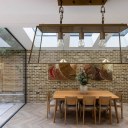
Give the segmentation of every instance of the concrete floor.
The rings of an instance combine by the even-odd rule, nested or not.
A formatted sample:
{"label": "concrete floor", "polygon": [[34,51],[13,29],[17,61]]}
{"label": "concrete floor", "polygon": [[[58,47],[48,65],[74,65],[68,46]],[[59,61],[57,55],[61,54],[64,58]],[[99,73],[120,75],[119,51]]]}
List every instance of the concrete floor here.
{"label": "concrete floor", "polygon": [[53,123],[53,120],[54,108],[51,109],[51,112],[48,119],[47,120],[46,113],[46,104],[32,104],[28,103],[6,124],[3,128],[77,128],[75,127],[80,128],[128,128],[128,104],[124,104],[124,117],[122,120],[120,117],[120,112],[118,109],[119,115],[120,123],[117,124],[116,121],[114,107],[112,110],[112,124],[109,124],[109,120],[108,115],[104,116],[103,116],[101,124],[98,124],[98,116],[97,118],[97,122],[96,126],[93,122],[93,120],[92,116],[88,115],[86,115],[85,119],[86,121],[84,126],[82,123],[82,118],[79,117],[79,123],[77,126],[75,122],[75,117],[73,113],[72,114],[68,114],[67,119],[67,123],[65,126],[64,122],[64,118],[60,118],[60,116],[59,112],[57,112],[56,123]]}
{"label": "concrete floor", "polygon": [[7,119],[8,120],[20,107],[24,104],[22,103],[0,103],[0,128],[4,123],[4,121],[5,123]]}

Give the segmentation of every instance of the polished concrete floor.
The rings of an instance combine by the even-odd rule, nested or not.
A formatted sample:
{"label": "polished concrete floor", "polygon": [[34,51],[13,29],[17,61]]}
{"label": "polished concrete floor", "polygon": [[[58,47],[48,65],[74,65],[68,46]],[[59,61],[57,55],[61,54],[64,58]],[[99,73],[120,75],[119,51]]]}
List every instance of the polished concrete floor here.
{"label": "polished concrete floor", "polygon": [[14,113],[20,108],[21,108],[22,105],[23,107],[23,103],[0,103],[0,128]]}
{"label": "polished concrete floor", "polygon": [[0,103],[0,116],[1,116],[7,111],[13,107],[15,105],[12,103]]}
{"label": "polished concrete floor", "polygon": [[79,123],[77,126],[75,122],[75,117],[74,113],[70,114],[68,113],[67,118],[67,122],[66,126],[64,123],[64,119],[62,116],[60,119],[60,115],[59,112],[57,112],[56,123],[53,123],[53,115],[54,111],[53,107],[51,110],[51,114],[50,114],[48,119],[47,120],[46,113],[46,104],[34,104],[28,103],[6,124],[3,128],[128,128],[128,104],[124,104],[124,117],[122,120],[120,117],[120,111],[118,111],[119,113],[120,123],[117,124],[116,121],[114,108],[112,111],[112,124],[109,124],[109,119],[107,113],[106,115],[102,115],[102,120],[101,124],[98,124],[98,119],[97,117],[97,122],[96,126],[93,122],[93,120],[91,114],[87,114],[85,118],[86,122],[85,123],[87,124],[83,125],[82,122],[82,118],[79,117]]}

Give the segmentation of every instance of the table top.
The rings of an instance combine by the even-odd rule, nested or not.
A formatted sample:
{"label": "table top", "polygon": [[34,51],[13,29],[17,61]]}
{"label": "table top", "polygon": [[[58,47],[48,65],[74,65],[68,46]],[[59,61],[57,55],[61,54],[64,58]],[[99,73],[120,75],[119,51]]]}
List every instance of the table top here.
{"label": "table top", "polygon": [[67,96],[77,96],[78,99],[83,99],[83,96],[95,96],[97,100],[98,99],[99,99],[100,96],[109,96],[113,99],[118,99],[119,97],[114,94],[113,93],[109,91],[99,90],[90,90],[88,91],[84,94],[83,94],[78,90],[67,90],[65,91],[61,90],[59,91],[55,91],[54,95],[53,96],[54,99],[64,99],[66,95]]}

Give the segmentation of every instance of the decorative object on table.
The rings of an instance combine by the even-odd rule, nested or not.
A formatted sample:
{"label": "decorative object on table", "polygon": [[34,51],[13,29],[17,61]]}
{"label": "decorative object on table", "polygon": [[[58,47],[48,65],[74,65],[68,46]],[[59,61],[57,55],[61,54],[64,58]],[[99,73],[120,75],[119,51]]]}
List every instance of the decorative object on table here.
{"label": "decorative object on table", "polygon": [[86,93],[88,89],[88,85],[87,87],[88,81],[88,76],[84,70],[81,70],[79,74],[78,74],[76,78],[80,83],[80,92],[82,93]]}

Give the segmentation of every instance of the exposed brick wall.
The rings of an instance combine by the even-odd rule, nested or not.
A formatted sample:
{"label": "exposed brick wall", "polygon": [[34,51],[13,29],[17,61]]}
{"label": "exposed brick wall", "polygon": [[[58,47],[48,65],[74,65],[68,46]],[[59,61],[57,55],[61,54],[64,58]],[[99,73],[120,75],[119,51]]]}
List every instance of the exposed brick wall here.
{"label": "exposed brick wall", "polygon": [[[28,84],[27,91],[27,98],[28,102],[42,102],[46,101],[46,95],[48,91],[52,91],[53,92],[58,89],[65,88],[74,88],[79,87],[79,83],[76,81],[52,81],[48,80],[48,64],[51,63],[58,63],[61,58],[65,58],[69,63],[101,63],[103,59],[107,57],[111,62],[111,63],[115,63],[113,66],[113,80],[110,82],[103,82],[97,81],[90,83],[97,88],[106,89],[112,91],[119,91],[123,93],[123,100],[128,103],[128,63],[127,65],[128,62],[125,55],[127,55],[128,53],[127,51],[123,51],[122,53],[123,57],[123,63],[127,63],[125,64],[118,64],[116,63],[120,63],[120,55],[119,51],[65,51],[63,55],[62,51],[42,51],[41,54],[40,63],[42,64],[36,64],[37,62],[38,53],[36,50],[32,55],[31,62],[32,64],[28,64],[27,69],[27,86]],[[29,52],[28,55],[29,57]]]}
{"label": "exposed brick wall", "polygon": [[[58,50],[59,51],[53,51],[49,50],[51,51],[41,51],[40,62],[41,63],[59,63],[60,59],[65,58],[68,62],[73,63],[101,63],[107,56],[107,60],[108,59],[113,63],[120,63],[120,52],[116,50],[112,51],[111,50],[105,51],[101,50],[97,51],[93,50],[89,51],[85,50],[79,51],[78,50],[64,51],[63,52]],[[37,63],[38,57],[39,52],[38,51],[34,51],[32,54],[31,61],[31,63]],[[123,52],[126,53],[126,52],[127,51]],[[124,61],[126,61],[125,59]]]}

